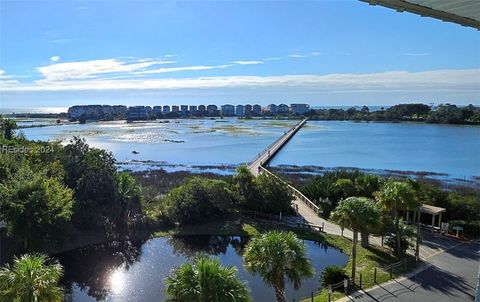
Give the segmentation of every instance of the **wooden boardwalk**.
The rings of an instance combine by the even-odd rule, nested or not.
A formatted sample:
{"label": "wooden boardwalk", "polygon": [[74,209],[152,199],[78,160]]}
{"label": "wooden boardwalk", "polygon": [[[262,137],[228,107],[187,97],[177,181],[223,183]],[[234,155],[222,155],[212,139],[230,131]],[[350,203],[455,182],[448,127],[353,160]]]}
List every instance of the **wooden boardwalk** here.
{"label": "wooden boardwalk", "polygon": [[300,128],[304,126],[307,121],[307,118],[305,118],[283,134],[281,137],[276,140],[261,152],[251,161],[247,164],[249,168],[253,175],[258,176],[259,173],[261,173],[260,167],[268,163],[279,150],[297,133]]}

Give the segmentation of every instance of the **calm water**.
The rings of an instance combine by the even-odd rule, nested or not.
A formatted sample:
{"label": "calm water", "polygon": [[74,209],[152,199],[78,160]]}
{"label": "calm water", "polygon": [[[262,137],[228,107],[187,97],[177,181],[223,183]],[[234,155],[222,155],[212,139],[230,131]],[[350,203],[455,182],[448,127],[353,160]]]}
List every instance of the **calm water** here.
{"label": "calm water", "polygon": [[[130,301],[143,302],[164,301],[165,297],[163,280],[175,266],[179,266],[197,253],[202,252],[214,257],[218,257],[223,265],[233,266],[237,267],[240,278],[247,282],[255,301],[274,301],[274,291],[263,283],[260,277],[254,276],[244,270],[242,262],[243,247],[249,239],[242,237],[212,236],[186,236],[171,238],[157,238],[142,242],[119,242],[102,245],[97,245],[68,252],[58,255],[60,261],[65,267],[65,273],[64,284],[71,289],[74,302],[93,301]],[[345,266],[349,258],[337,249],[312,241],[305,241],[307,248],[307,255],[316,271],[315,276],[305,281],[299,290],[294,290],[289,283],[286,289],[287,301],[308,297],[312,291],[316,291],[319,287],[319,277],[322,270],[329,265]]]}
{"label": "calm water", "polygon": [[[443,173],[455,178],[480,176],[480,127],[471,126],[440,125],[405,123],[363,123],[332,121],[309,121],[271,162],[272,167],[284,164],[297,165],[315,165],[329,168],[340,167],[353,167],[367,169],[385,169],[407,171],[421,171]],[[95,123],[83,125],[69,125],[24,129],[26,136],[31,139],[66,141],[74,135],[85,137],[92,146],[111,150],[119,161],[130,163],[130,167],[139,166],[138,161],[151,161],[142,165],[150,166],[154,164],[193,165],[235,165],[247,162],[289,128],[297,121],[241,120],[231,118],[222,120],[173,120],[168,123],[153,122],[128,124],[122,121]],[[132,154],[133,149],[140,154]]]}

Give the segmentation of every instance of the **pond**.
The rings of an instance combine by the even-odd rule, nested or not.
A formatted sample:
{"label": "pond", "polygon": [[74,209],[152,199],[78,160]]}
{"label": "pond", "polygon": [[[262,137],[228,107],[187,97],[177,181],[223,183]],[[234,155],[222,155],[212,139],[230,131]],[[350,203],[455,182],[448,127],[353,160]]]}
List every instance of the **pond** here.
{"label": "pond", "polygon": [[[125,241],[94,245],[62,253],[57,256],[65,269],[63,284],[71,294],[73,302],[100,301],[129,301],[142,302],[165,301],[165,289],[163,281],[169,274],[172,268],[179,266],[193,257],[200,252],[219,258],[222,264],[237,267],[241,279],[247,282],[255,301],[274,301],[275,297],[273,289],[266,286],[260,277],[252,275],[244,270],[242,260],[243,250],[249,239],[245,237],[217,236],[182,236],[178,237],[164,237],[135,242]],[[345,266],[348,260],[347,255],[334,248],[319,242],[311,241],[304,241],[307,248],[307,255],[315,269],[315,276],[303,282],[300,290],[294,290],[291,284],[287,284],[286,291],[287,301],[308,297],[319,288],[319,276],[326,266],[331,265]]]}

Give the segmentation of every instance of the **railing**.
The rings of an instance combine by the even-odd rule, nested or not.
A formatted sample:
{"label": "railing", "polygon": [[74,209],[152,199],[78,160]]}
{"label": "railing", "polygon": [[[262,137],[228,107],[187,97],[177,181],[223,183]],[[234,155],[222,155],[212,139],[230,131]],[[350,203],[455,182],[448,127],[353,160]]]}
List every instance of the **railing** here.
{"label": "railing", "polygon": [[297,189],[281,178],[267,169],[259,165],[259,169],[268,174],[274,177],[278,180],[287,185],[290,189],[295,197],[300,200],[304,203],[313,211],[318,215],[322,214],[321,213],[321,210],[319,206],[318,206],[310,200],[303,194]]}
{"label": "railing", "polygon": [[247,165],[251,165],[252,164],[257,160],[268,152],[274,146],[280,141],[286,138],[287,137],[289,137],[305,124],[307,120],[307,118],[306,118],[301,121],[291,128],[281,136],[275,140],[275,141],[270,144],[259,153],[257,154],[255,158],[248,162]]}

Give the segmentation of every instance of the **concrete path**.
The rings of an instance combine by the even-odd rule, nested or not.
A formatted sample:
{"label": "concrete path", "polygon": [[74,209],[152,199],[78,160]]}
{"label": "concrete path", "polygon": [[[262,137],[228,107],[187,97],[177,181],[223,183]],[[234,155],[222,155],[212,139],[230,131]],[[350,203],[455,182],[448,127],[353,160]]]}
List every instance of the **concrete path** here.
{"label": "concrete path", "polygon": [[347,297],[341,299],[336,301],[375,302],[383,301],[408,302],[414,301],[437,302],[474,301],[475,292],[480,256],[480,244],[478,241],[470,243],[457,244],[446,250],[441,251],[431,256],[426,259],[427,268],[413,276],[409,277],[400,278],[378,286],[370,290],[364,291],[359,291]]}

